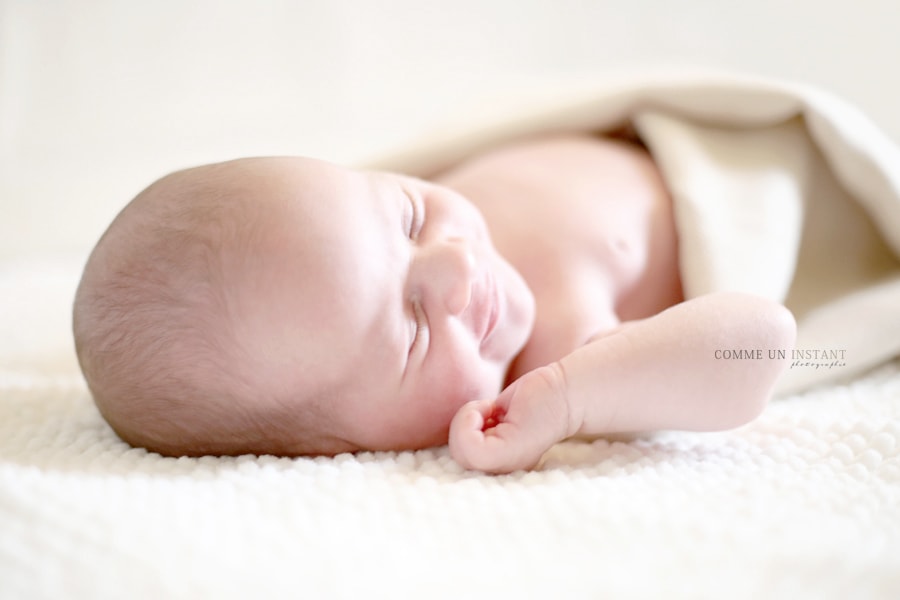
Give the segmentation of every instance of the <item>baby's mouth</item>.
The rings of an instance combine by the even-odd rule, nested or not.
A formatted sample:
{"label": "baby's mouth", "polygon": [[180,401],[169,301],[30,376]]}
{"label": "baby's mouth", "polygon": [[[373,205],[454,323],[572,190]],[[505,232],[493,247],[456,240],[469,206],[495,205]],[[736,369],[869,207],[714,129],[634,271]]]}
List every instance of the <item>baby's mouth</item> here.
{"label": "baby's mouth", "polygon": [[492,277],[491,280],[491,310],[487,329],[482,340],[482,347],[489,340],[499,321],[500,311],[499,292],[496,283]]}
{"label": "baby's mouth", "polygon": [[499,300],[497,284],[492,272],[487,268],[474,291],[472,300],[471,313],[473,332],[479,341],[482,349],[486,346],[499,320]]}

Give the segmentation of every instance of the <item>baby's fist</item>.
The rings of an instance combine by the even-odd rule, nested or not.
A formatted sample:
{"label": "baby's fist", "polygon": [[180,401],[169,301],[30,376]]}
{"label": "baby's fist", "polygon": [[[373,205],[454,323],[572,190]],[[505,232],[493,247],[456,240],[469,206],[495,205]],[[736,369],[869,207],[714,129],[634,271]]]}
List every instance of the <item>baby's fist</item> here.
{"label": "baby's fist", "polygon": [[569,419],[564,377],[556,366],[549,366],[528,373],[503,390],[497,398],[469,402],[461,407],[451,422],[449,440],[451,456],[463,467],[493,473],[505,473],[534,467],[551,446],[569,435]]}

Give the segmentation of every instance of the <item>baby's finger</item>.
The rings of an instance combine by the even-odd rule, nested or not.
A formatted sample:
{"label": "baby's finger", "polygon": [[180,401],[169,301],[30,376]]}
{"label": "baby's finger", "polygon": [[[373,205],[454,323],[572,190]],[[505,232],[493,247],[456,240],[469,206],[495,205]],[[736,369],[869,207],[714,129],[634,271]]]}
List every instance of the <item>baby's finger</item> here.
{"label": "baby's finger", "polygon": [[474,436],[476,438],[483,436],[482,432],[485,424],[485,420],[491,411],[490,405],[485,406],[481,400],[464,404],[457,412],[451,422],[449,436],[451,443],[455,440],[458,442],[462,442]]}
{"label": "baby's finger", "polygon": [[449,436],[449,444],[451,455],[460,465],[468,469],[480,469],[485,461],[483,456],[485,440],[484,430],[486,418],[492,413],[491,401],[474,401],[466,404],[459,409],[451,422]]}
{"label": "baby's finger", "polygon": [[[483,471],[489,473],[507,473],[517,470],[533,467],[536,461],[524,460],[515,443],[493,432],[484,433],[476,429],[462,432],[450,439],[450,453],[454,460],[467,469]],[[509,426],[501,423],[500,429]]]}
{"label": "baby's finger", "polygon": [[451,422],[451,433],[455,428],[460,429],[476,429],[480,431],[485,429],[493,425],[495,409],[494,408],[494,399],[486,399],[484,400],[472,401],[465,404],[459,409]]}
{"label": "baby's finger", "polygon": [[505,473],[521,468],[527,468],[533,465],[521,463],[516,447],[505,435],[512,432],[503,430],[510,425],[491,421],[498,418],[494,400],[469,402],[459,410],[451,423],[449,442],[450,452],[453,459],[465,468],[493,473]]}

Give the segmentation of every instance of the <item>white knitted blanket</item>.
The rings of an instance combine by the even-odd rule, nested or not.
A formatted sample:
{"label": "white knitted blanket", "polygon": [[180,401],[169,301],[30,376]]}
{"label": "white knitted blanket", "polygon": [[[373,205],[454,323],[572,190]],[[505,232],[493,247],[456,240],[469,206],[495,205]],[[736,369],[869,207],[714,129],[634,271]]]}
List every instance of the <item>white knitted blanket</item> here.
{"label": "white knitted blanket", "polygon": [[81,265],[80,257],[0,263],[0,599],[392,598],[900,598],[900,363],[889,363],[857,379],[777,400],[759,420],[737,431],[714,434],[671,433],[633,441],[568,442],[553,448],[538,471],[493,477],[460,470],[445,449],[309,459],[263,457],[171,459],[132,449],[116,438],[97,413],[78,374],[68,333],[69,307]]}

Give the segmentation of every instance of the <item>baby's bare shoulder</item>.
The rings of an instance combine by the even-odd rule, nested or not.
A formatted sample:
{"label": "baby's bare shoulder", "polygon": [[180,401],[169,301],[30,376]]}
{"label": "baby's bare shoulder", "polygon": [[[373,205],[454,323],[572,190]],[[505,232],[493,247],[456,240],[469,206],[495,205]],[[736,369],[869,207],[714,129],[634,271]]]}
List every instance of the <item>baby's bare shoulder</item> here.
{"label": "baby's bare shoulder", "polygon": [[561,133],[536,136],[506,143],[472,156],[441,175],[441,179],[459,181],[488,177],[536,185],[551,185],[556,191],[560,185],[571,186],[596,185],[598,181],[605,182],[625,177],[642,178],[654,171],[652,160],[644,148],[638,144],[621,139],[583,133]]}
{"label": "baby's bare shoulder", "polygon": [[[666,185],[650,154],[640,144],[620,139],[581,134],[552,134],[514,142],[477,155],[445,174],[443,182],[459,190],[480,208],[500,249],[523,273],[537,293],[542,286],[559,289],[565,282],[558,279],[577,275],[610,279],[616,295],[627,304],[627,318],[639,318],[662,308],[678,298],[676,235],[670,197]],[[656,302],[655,296],[667,296]]]}

